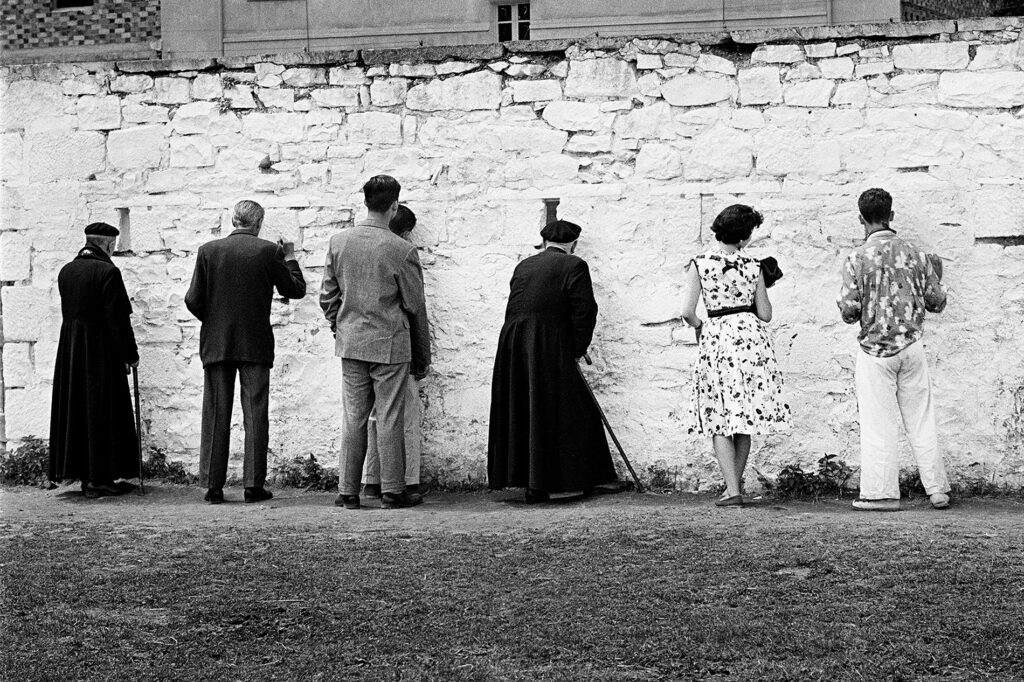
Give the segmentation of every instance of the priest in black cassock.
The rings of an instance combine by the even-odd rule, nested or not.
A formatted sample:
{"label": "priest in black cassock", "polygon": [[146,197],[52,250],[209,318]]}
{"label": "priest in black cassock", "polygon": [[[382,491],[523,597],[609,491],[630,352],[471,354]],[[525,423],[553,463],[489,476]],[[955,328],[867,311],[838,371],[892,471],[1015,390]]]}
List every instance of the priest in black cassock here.
{"label": "priest in black cassock", "polygon": [[137,468],[138,441],[126,373],[140,360],[130,319],[132,308],[119,270],[111,261],[119,230],[105,223],[92,223],[85,228],[86,244],[72,261],[63,267],[57,277],[61,300],[62,322],[54,374],[51,412],[49,474],[50,480],[79,479],[86,496],[91,498],[121,494],[135,488],[130,484],[114,480],[135,477]]}
{"label": "priest in black cassock", "polygon": [[624,487],[617,477],[597,406],[591,398],[577,368],[577,361],[585,354],[593,336],[597,313],[588,263],[573,254],[582,228],[568,221],[556,220],[542,228],[543,251],[519,263],[512,277],[504,324],[501,330],[493,374],[488,453],[489,488],[525,487],[527,503],[547,501],[550,493],[574,492],[597,493],[620,492]]}

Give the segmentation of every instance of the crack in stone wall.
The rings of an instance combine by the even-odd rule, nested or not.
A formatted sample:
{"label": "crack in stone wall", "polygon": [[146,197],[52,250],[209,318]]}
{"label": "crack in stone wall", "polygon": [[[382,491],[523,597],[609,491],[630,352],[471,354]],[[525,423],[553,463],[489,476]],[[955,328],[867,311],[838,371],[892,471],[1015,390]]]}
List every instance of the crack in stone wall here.
{"label": "crack in stone wall", "polygon": [[404,199],[417,212],[436,357],[435,372],[421,386],[425,408],[425,471],[448,483],[484,478],[491,364],[511,272],[518,260],[532,254],[548,199],[558,198],[558,215],[584,226],[580,254],[590,262],[601,312],[588,377],[638,470],[666,473],[681,489],[713,488],[718,478],[707,442],[687,435],[685,419],[695,348],[679,313],[685,264],[711,242],[708,226],[722,206],[738,201],[754,204],[767,218],[751,250],[778,257],[787,275],[772,291],[776,315],[772,328],[795,416],[795,431],[758,441],[751,463],[765,473],[834,453],[856,467],[858,446],[853,380],[855,330],[840,323],[834,302],[841,259],[859,240],[855,198],[866,186],[883,185],[895,193],[898,229],[946,258],[951,301],[946,313],[929,319],[926,344],[933,363],[941,429],[954,475],[981,461],[1010,485],[1024,484],[1024,457],[1015,430],[1002,427],[1016,409],[1005,384],[1024,376],[1024,261],[1018,243],[1024,232],[1024,44],[1017,19],[868,28],[826,27],[679,37],[553,41],[542,44],[345,52],[204,60],[0,67],[0,152],[3,156],[0,237],[4,415],[10,440],[47,433],[50,380],[61,318],[55,273],[80,247],[82,226],[93,220],[130,221],[130,249],[119,260],[133,303],[141,353],[145,442],[195,466],[202,384],[197,324],[182,305],[198,246],[230,229],[228,209],[239,198],[254,198],[267,208],[266,237],[294,240],[312,293],[300,302],[273,303],[278,358],[272,377],[272,452],[278,459],[311,454],[331,463],[339,445],[339,364],[315,298],[328,238],[361,215],[361,182],[382,171],[401,179]]}

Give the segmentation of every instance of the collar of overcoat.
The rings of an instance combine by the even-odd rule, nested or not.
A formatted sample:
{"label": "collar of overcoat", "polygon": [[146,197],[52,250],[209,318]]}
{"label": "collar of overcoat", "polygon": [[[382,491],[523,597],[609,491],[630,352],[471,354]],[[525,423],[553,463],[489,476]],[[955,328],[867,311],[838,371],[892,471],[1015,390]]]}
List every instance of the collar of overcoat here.
{"label": "collar of overcoat", "polygon": [[86,245],[77,254],[76,259],[87,258],[99,260],[112,264],[114,264],[110,256],[105,253],[102,249],[91,245]]}

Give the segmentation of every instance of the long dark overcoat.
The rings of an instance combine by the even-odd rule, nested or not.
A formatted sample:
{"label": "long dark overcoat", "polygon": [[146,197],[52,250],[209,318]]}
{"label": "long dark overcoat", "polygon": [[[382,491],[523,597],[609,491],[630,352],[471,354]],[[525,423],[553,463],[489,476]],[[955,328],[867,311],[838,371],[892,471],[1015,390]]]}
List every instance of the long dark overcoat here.
{"label": "long dark overcoat", "polygon": [[132,308],[119,270],[105,253],[89,245],[81,250],[75,259],[63,267],[58,276],[58,287],[61,298],[62,322],[54,374],[51,412],[49,476],[51,480],[76,479],[101,483],[137,475],[138,442],[125,366],[140,359],[130,320]]}
{"label": "long dark overcoat", "polygon": [[576,359],[584,355],[592,339],[597,312],[588,265],[580,258],[553,247],[522,261],[513,273],[504,324],[501,330],[493,374],[489,432],[488,461],[489,486],[493,489],[508,487],[526,487],[550,493],[583,490],[617,479],[597,407],[577,370]]}

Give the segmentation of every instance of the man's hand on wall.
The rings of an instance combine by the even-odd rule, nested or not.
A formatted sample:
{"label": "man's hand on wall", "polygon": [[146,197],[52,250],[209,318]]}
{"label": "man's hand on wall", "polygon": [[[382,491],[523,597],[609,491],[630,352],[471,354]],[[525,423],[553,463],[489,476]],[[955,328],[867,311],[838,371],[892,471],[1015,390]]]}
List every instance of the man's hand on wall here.
{"label": "man's hand on wall", "polygon": [[937,277],[941,280],[943,276],[943,264],[941,259],[939,255],[932,253],[928,253],[927,257],[933,268],[935,272]]}
{"label": "man's hand on wall", "polygon": [[294,247],[294,242],[286,242],[282,239],[279,239],[278,244],[282,251],[283,257],[286,260],[295,260]]}

